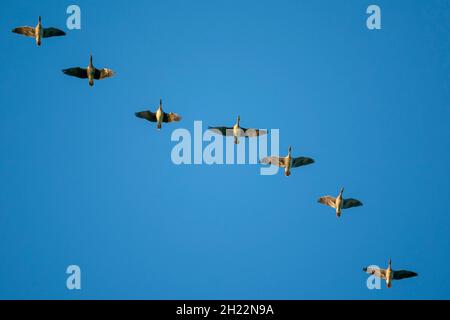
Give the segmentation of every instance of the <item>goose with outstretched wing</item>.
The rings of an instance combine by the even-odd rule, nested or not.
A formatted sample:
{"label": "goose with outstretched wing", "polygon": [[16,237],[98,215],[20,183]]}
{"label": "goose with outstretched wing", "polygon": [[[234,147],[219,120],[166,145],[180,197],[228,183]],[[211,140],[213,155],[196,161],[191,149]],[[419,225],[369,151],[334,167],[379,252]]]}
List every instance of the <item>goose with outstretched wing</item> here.
{"label": "goose with outstretched wing", "polygon": [[311,164],[315,162],[312,158],[305,157],[301,157],[293,158],[291,152],[291,146],[288,150],[288,155],[285,157],[272,156],[263,158],[260,162],[262,164],[269,164],[280,167],[285,169],[285,176],[290,176],[291,172],[291,168],[295,168]]}
{"label": "goose with outstretched wing", "polygon": [[387,287],[390,288],[392,287],[392,280],[399,280],[418,276],[418,274],[414,272],[406,270],[393,270],[392,267],[392,263],[390,258],[388,264],[388,269],[382,269],[372,266],[365,268],[363,268],[363,271],[367,273],[375,276],[386,281]]}
{"label": "goose with outstretched wing", "polygon": [[172,112],[168,113],[164,112],[162,106],[162,100],[161,98],[160,103],[160,104],[156,112],[146,111],[137,112],[135,113],[136,117],[141,118],[147,120],[151,122],[156,122],[157,124],[157,130],[161,129],[162,125],[162,123],[177,122],[181,120],[181,116],[177,114]]}
{"label": "goose with outstretched wing", "polygon": [[42,39],[45,38],[60,36],[65,36],[66,34],[65,32],[59,29],[51,27],[52,28],[43,28],[41,16],[38,16],[38,23],[36,27],[32,27],[26,26],[18,27],[13,29],[12,32],[15,33],[34,38],[36,42],[37,46],[41,46]]}
{"label": "goose with outstretched wing", "polygon": [[62,70],[64,74],[75,77],[83,79],[88,79],[91,87],[94,85],[94,80],[100,80],[114,76],[115,74],[113,70],[106,68],[98,69],[94,67],[93,62],[93,57],[94,56],[90,55],[90,61],[88,67],[86,68],[75,67],[67,69]]}
{"label": "goose with outstretched wing", "polygon": [[336,215],[339,219],[340,215],[341,217],[342,209],[348,209],[354,207],[363,206],[362,202],[356,199],[351,198],[345,199],[343,197],[344,188],[341,188],[341,189],[337,197],[335,198],[331,196],[325,196],[318,199],[318,202],[333,208],[336,210]]}
{"label": "goose with outstretched wing", "polygon": [[235,144],[239,144],[239,138],[242,137],[255,137],[267,134],[267,130],[254,129],[250,129],[244,128],[240,126],[240,115],[239,117],[238,115],[236,124],[232,127],[224,127],[226,126],[218,127],[208,127],[208,129],[214,132],[224,136],[233,136],[234,138],[234,142]]}

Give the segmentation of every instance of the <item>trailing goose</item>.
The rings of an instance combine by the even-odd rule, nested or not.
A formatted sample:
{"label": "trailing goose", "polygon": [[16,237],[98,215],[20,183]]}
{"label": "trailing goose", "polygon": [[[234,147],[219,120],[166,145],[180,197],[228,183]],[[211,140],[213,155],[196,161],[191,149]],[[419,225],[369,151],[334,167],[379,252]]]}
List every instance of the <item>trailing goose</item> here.
{"label": "trailing goose", "polygon": [[155,113],[154,113],[150,111],[145,111],[137,112],[135,113],[136,117],[148,120],[148,121],[157,123],[157,130],[161,129],[162,125],[162,122],[168,123],[171,122],[177,122],[181,120],[181,116],[177,114],[171,112],[169,113],[165,113],[162,108],[162,100],[161,98],[160,103],[160,104],[158,108]]}
{"label": "trailing goose", "polygon": [[269,164],[285,168],[285,176],[290,176],[291,172],[291,168],[294,168],[307,165],[314,163],[314,159],[306,157],[301,157],[293,158],[291,154],[291,148],[290,146],[288,150],[288,154],[286,157],[282,157],[272,156],[263,158],[260,162],[260,163],[265,164]]}
{"label": "trailing goose", "polygon": [[232,127],[208,127],[208,129],[213,131],[224,136],[233,136],[234,138],[234,142],[235,144],[239,144],[239,137],[254,137],[262,135],[267,134],[267,130],[252,129],[248,129],[241,127],[240,126],[240,115],[239,117],[238,115],[236,124]]}
{"label": "trailing goose", "polygon": [[390,288],[392,287],[392,280],[399,280],[412,277],[418,276],[418,274],[414,272],[405,270],[393,270],[392,267],[391,259],[389,259],[388,265],[388,269],[381,269],[373,267],[371,267],[363,268],[363,271],[369,274],[374,275],[379,278],[382,279],[386,280],[387,287]]}
{"label": "trailing goose", "polygon": [[44,28],[42,27],[42,23],[41,16],[39,16],[38,19],[38,23],[36,27],[32,27],[26,26],[18,27],[13,29],[12,32],[23,35],[29,37],[35,38],[37,46],[41,45],[42,38],[46,38],[58,36],[63,36],[67,34],[63,31],[59,29],[55,28]]}
{"label": "trailing goose", "polygon": [[364,204],[358,200],[350,198],[348,199],[343,199],[343,196],[344,188],[341,188],[339,194],[336,198],[329,196],[325,196],[318,199],[318,202],[336,209],[336,216],[339,218],[341,215],[342,209],[348,209],[354,207],[362,206]]}
{"label": "trailing goose", "polygon": [[93,58],[90,54],[90,62],[87,68],[76,67],[62,70],[64,74],[84,79],[89,79],[89,85],[92,87],[94,84],[94,79],[99,80],[111,77],[115,75],[114,71],[106,68],[100,69],[95,68],[93,64]]}

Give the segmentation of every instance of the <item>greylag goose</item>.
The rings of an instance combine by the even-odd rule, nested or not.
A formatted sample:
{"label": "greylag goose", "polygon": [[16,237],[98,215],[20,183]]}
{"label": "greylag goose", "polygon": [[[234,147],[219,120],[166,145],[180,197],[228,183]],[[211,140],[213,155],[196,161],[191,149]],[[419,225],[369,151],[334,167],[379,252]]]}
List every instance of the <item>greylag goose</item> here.
{"label": "greylag goose", "polygon": [[211,130],[216,133],[220,134],[224,136],[233,136],[234,138],[234,142],[235,144],[239,144],[239,137],[254,137],[262,135],[267,134],[267,130],[252,129],[248,129],[241,127],[240,126],[240,115],[239,117],[238,115],[236,124],[232,127],[208,127],[209,130]]}
{"label": "greylag goose", "polygon": [[171,122],[177,122],[181,120],[181,116],[177,114],[171,112],[169,113],[165,113],[162,108],[162,100],[160,100],[160,104],[156,112],[146,111],[137,112],[135,113],[136,117],[148,120],[148,121],[157,123],[157,130],[161,129],[162,125],[162,122],[168,123]]}
{"label": "greylag goose", "polygon": [[90,62],[87,68],[76,67],[62,70],[64,74],[75,77],[83,79],[89,79],[89,85],[92,87],[94,84],[94,79],[99,80],[111,77],[115,75],[114,71],[110,69],[105,68],[99,69],[95,68],[93,64],[93,58],[90,54]]}
{"label": "greylag goose", "polygon": [[354,207],[362,206],[364,204],[358,200],[350,198],[348,199],[343,199],[343,196],[344,188],[341,188],[339,194],[336,198],[329,196],[325,196],[318,199],[318,202],[336,209],[336,216],[339,218],[341,215],[342,209],[348,209]]}
{"label": "greylag goose", "polygon": [[305,157],[301,157],[293,158],[291,154],[291,147],[289,147],[288,151],[288,155],[285,157],[272,156],[263,158],[260,162],[260,163],[265,164],[269,164],[285,168],[285,176],[290,176],[291,172],[291,168],[295,168],[311,164],[315,162],[312,158]]}
{"label": "greylag goose", "polygon": [[48,38],[50,37],[63,36],[67,34],[63,31],[59,29],[55,28],[43,28],[42,25],[42,20],[40,15],[38,18],[38,23],[36,27],[34,27],[24,26],[15,28],[11,31],[14,33],[20,34],[25,36],[35,38],[35,39],[37,46],[40,46],[43,38]]}
{"label": "greylag goose", "polygon": [[387,287],[390,288],[392,287],[392,280],[399,280],[418,276],[418,274],[414,272],[406,270],[393,270],[392,267],[391,259],[389,259],[388,265],[388,269],[382,269],[371,267],[363,268],[363,271],[367,273],[375,276],[386,281]]}

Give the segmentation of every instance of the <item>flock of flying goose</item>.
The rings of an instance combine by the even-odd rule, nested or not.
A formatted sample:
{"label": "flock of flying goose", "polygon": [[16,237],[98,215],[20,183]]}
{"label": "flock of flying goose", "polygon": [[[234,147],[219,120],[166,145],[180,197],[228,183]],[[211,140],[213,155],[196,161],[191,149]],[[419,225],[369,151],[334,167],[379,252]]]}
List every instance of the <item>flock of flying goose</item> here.
{"label": "flock of flying goose", "polygon": [[[92,54],[87,68],[75,67],[62,70],[64,74],[83,79],[88,79],[91,87],[94,85],[94,80],[100,80],[114,76],[114,71],[107,68],[98,69],[94,67]],[[36,42],[37,46],[41,46],[42,38],[47,38],[66,35],[65,31],[55,28],[43,28],[41,16],[39,16],[36,27],[25,26],[14,28],[11,32],[34,38]],[[274,165],[283,168],[286,176],[290,176],[292,168],[308,165],[314,163],[313,159],[306,157],[292,157],[291,152],[291,147],[289,147],[287,157],[272,156],[263,158],[259,163]],[[238,116],[237,121],[232,127],[220,126],[207,128],[218,134],[225,136],[234,136],[234,144],[239,144],[239,138],[255,137],[267,134],[267,130],[249,129],[240,126],[240,117]],[[388,288],[392,286],[392,280],[398,280],[417,276],[417,273],[411,271],[403,270],[393,271],[391,261],[389,258],[388,269],[381,269],[372,267],[364,268],[363,271],[385,280]],[[337,197],[325,196],[318,199],[318,202],[335,209],[336,215],[339,219],[342,213],[342,209],[347,209],[355,207],[362,206],[362,202],[356,199],[351,198],[343,199],[344,188],[341,189]],[[167,113],[163,111],[161,99],[158,109],[154,112],[148,110],[135,113],[136,117],[144,119],[157,124],[157,129],[161,129],[162,123],[177,122],[181,120],[181,116],[175,113]]]}

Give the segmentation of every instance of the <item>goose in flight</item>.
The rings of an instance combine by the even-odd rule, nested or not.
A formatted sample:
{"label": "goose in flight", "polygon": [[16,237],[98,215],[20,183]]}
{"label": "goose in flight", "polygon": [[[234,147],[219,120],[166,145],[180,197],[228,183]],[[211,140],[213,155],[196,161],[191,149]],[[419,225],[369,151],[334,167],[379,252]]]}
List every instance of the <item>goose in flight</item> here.
{"label": "goose in flight", "polygon": [[155,113],[154,113],[150,111],[145,111],[137,112],[135,113],[136,117],[148,120],[148,121],[157,123],[157,129],[160,130],[162,126],[162,122],[168,123],[171,122],[177,122],[181,120],[181,116],[177,114],[171,112],[169,113],[165,113],[162,108],[162,99],[160,99],[160,104],[158,108]]}
{"label": "goose in flight", "polygon": [[318,199],[318,202],[336,209],[336,216],[339,218],[341,215],[342,209],[348,209],[354,207],[362,206],[364,204],[358,200],[350,198],[346,199],[343,199],[343,196],[344,188],[341,188],[339,194],[336,198],[329,196],[325,196]]}
{"label": "goose in flight", "polygon": [[392,267],[391,259],[389,259],[388,265],[388,269],[381,269],[373,267],[371,267],[363,268],[363,271],[369,274],[374,275],[377,277],[385,280],[388,288],[391,288],[392,284],[392,280],[399,280],[412,277],[418,276],[418,274],[414,272],[405,270],[393,270]]}
{"label": "goose in flight", "polygon": [[63,31],[56,28],[44,28],[42,27],[41,16],[39,16],[38,19],[38,23],[36,27],[34,27],[24,26],[15,28],[11,31],[14,33],[20,34],[25,36],[35,38],[37,46],[41,45],[42,38],[46,38],[58,36],[63,36],[67,34]]}
{"label": "goose in flight", "polygon": [[99,80],[111,77],[115,75],[114,71],[106,68],[100,69],[95,68],[93,64],[93,58],[90,54],[90,62],[87,68],[76,67],[62,70],[64,74],[84,79],[89,79],[89,85],[92,87],[94,84],[94,79]]}
{"label": "goose in flight", "polygon": [[262,164],[269,164],[285,168],[285,176],[290,176],[291,172],[291,168],[294,168],[307,165],[314,163],[314,159],[306,157],[301,157],[293,158],[291,154],[291,148],[290,146],[288,150],[288,154],[286,157],[282,157],[272,156],[263,158],[260,162]]}
{"label": "goose in flight", "polygon": [[267,134],[267,130],[252,129],[248,129],[241,127],[240,126],[240,115],[239,117],[238,115],[236,124],[232,127],[208,127],[208,129],[213,131],[224,136],[233,136],[234,138],[234,142],[235,144],[239,144],[239,137],[256,137],[258,136]]}

